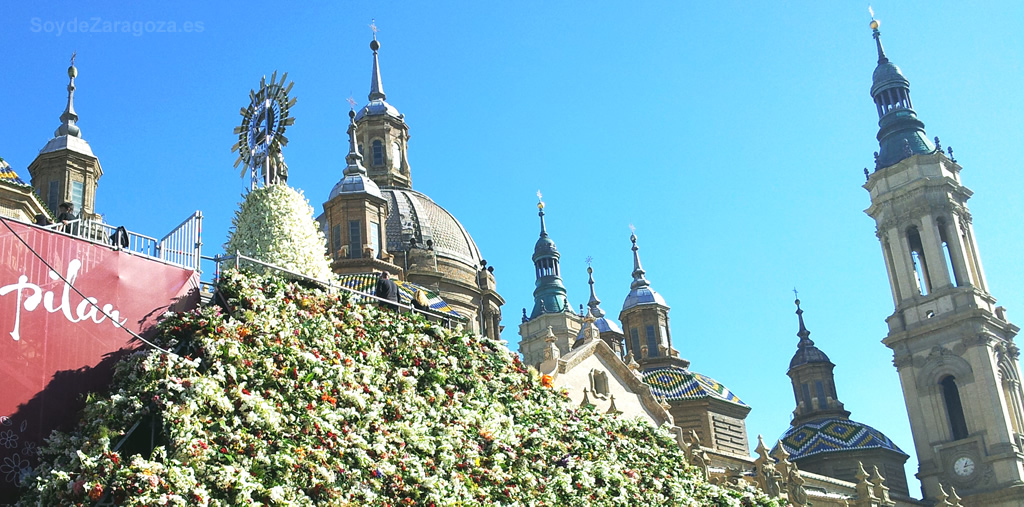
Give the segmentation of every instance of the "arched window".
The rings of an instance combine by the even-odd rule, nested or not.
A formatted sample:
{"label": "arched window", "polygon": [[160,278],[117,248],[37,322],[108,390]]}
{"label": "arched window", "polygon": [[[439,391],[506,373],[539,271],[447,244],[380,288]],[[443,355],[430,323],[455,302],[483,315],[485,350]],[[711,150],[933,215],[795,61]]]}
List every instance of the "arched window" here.
{"label": "arched window", "polygon": [[391,164],[393,169],[398,170],[401,168],[401,163],[402,157],[401,150],[400,146],[398,142],[392,142],[392,153],[391,155],[392,159]]}
{"label": "arched window", "polygon": [[382,142],[379,140],[374,140],[372,143],[372,149],[373,165],[383,165],[384,157],[384,150]]}
{"label": "arched window", "polygon": [[946,376],[940,382],[953,440],[960,440],[968,437],[968,432],[965,418],[957,385],[953,376]]}
{"label": "arched window", "polygon": [[652,325],[647,325],[645,329],[647,342],[648,352],[649,357],[656,357],[660,356],[659,343],[655,331],[655,327]]}
{"label": "arched window", "polygon": [[917,288],[921,295],[928,295],[931,291],[931,283],[928,271],[928,267],[920,235],[918,229],[912,226],[907,231],[907,237]]}
{"label": "arched window", "polygon": [[942,250],[946,264],[948,273],[954,286],[962,286],[966,281],[962,279],[962,274],[953,260],[953,253],[952,248],[949,242],[947,233],[948,227],[944,218],[940,217],[935,221],[938,229],[940,241],[942,245]]}

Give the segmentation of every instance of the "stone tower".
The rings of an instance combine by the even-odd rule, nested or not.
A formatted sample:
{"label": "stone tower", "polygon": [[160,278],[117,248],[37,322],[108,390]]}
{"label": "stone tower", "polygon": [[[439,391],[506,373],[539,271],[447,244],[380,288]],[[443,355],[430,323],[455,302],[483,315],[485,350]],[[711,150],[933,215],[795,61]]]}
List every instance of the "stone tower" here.
{"label": "stone tower", "polygon": [[665,361],[669,359],[686,363],[679,365],[684,368],[690,363],[679,358],[679,353],[672,346],[668,314],[670,309],[662,296],[651,288],[640,262],[636,235],[632,233],[631,238],[634,264],[633,277],[629,292],[623,304],[619,319],[625,332],[627,358],[626,362],[636,361],[642,369],[671,361]]}
{"label": "stone tower", "polygon": [[528,317],[523,309],[523,320],[520,326],[520,351],[526,364],[535,366],[544,360],[544,353],[549,343],[553,343],[562,354],[567,353],[575,341],[582,327],[582,318],[573,312],[567,298],[567,293],[560,275],[559,252],[554,242],[547,233],[544,218],[544,204],[541,200],[538,204],[540,223],[540,236],[536,243],[532,257],[536,278],[534,295],[534,307]]}
{"label": "stone tower", "polygon": [[966,201],[973,193],[960,182],[961,167],[925,136],[924,125],[917,117],[910,99],[908,80],[886,56],[881,43],[877,20],[871,22],[879,57],[871,91],[879,116],[877,164],[864,187],[870,194],[871,205],[865,212],[874,218],[896,310],[887,319],[889,332],[883,343],[892,350],[905,397],[920,466],[917,477],[921,480],[925,499],[935,500],[941,496],[940,484],[954,486],[966,505],[1024,505],[1024,418],[1017,347],[1012,340],[1020,328],[1010,323],[988,290]]}
{"label": "stone tower", "polygon": [[354,111],[350,113],[349,138],[349,152],[346,157],[347,165],[343,173],[343,178],[336,184],[324,206],[324,227],[328,235],[328,247],[332,263],[332,270],[337,273],[355,273],[371,271],[385,271],[397,275],[401,270],[391,262],[393,258],[386,250],[385,226],[388,213],[387,202],[376,183],[368,177],[356,145],[357,129]]}
{"label": "stone tower", "polygon": [[409,136],[409,129],[402,114],[386,100],[379,68],[378,52],[380,45],[375,36],[370,44],[373,55],[371,82],[368,104],[359,111],[355,121],[359,124],[358,150],[367,162],[369,176],[382,187],[412,188],[411,172],[406,154]]}
{"label": "stone tower", "polygon": [[850,413],[838,399],[833,371],[835,366],[824,352],[820,350],[810,338],[810,333],[804,324],[803,311],[797,298],[798,333],[799,341],[787,373],[791,380],[796,404],[791,425],[779,441],[789,455],[789,460],[797,464],[800,469],[852,482],[858,482],[857,475],[862,465],[870,469],[874,467],[881,471],[894,495],[909,497],[909,489],[906,479],[905,462],[910,457],[881,432],[870,426],[850,419]]}
{"label": "stone tower", "polygon": [[67,105],[60,118],[61,124],[55,132],[54,136],[42,149],[37,157],[28,167],[32,186],[52,212],[56,215],[58,206],[67,201],[74,203],[74,211],[80,218],[91,219],[99,217],[95,212],[95,191],[103,172],[97,158],[93,153],[88,143],[82,138],[80,129],[76,124],[78,118],[73,105],[75,86],[74,82],[78,73],[72,56],[72,63],[68,70],[69,79]]}

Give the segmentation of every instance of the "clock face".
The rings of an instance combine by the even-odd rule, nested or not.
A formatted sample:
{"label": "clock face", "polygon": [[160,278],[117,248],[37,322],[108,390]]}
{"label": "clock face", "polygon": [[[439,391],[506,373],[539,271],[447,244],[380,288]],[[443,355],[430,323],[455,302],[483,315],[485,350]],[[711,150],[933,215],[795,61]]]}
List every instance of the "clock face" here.
{"label": "clock face", "polygon": [[953,468],[954,472],[959,476],[966,477],[972,474],[975,469],[975,462],[969,457],[963,456],[954,461]]}

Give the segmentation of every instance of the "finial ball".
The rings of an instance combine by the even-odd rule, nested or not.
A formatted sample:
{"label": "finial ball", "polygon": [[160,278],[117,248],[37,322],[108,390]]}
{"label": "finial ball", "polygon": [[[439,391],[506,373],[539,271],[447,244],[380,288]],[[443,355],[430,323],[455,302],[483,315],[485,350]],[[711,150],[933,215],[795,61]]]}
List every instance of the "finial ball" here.
{"label": "finial ball", "polygon": [[587,270],[588,274],[592,274],[593,272],[593,271],[592,267],[588,267]]}
{"label": "finial ball", "polygon": [[543,210],[545,206],[544,202],[543,201],[539,201],[537,205],[537,206],[539,210]]}
{"label": "finial ball", "polygon": [[379,42],[375,39],[373,39],[370,43],[370,49],[375,52],[378,51],[378,50],[380,46]]}
{"label": "finial ball", "polygon": [[880,25],[880,21],[876,19],[872,19],[869,26],[873,30],[878,30],[878,29]]}
{"label": "finial ball", "polygon": [[356,115],[354,109],[350,109],[349,114],[350,120],[353,121]]}
{"label": "finial ball", "polygon": [[78,72],[76,67],[72,65],[68,69],[68,74],[69,78],[73,78],[72,79],[77,77]]}

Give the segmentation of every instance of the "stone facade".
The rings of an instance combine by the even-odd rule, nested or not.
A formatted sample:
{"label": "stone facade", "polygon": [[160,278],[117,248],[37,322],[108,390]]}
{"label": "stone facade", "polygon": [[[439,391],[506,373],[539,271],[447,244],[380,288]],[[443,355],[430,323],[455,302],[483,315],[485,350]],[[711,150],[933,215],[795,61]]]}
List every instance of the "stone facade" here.
{"label": "stone facade", "polygon": [[937,137],[932,145],[910,102],[909,82],[883,52],[877,25],[873,23],[879,58],[871,91],[880,117],[878,164],[863,187],[870,193],[871,206],[865,211],[875,222],[896,310],[887,319],[889,331],[883,343],[892,350],[907,407],[920,466],[917,476],[921,481],[926,500],[940,500],[946,493],[946,486],[955,486],[965,505],[1024,505],[1024,417],[1017,347],[1012,340],[1020,329],[1009,321],[988,290],[967,201],[973,193],[960,182],[960,166],[942,151]]}

